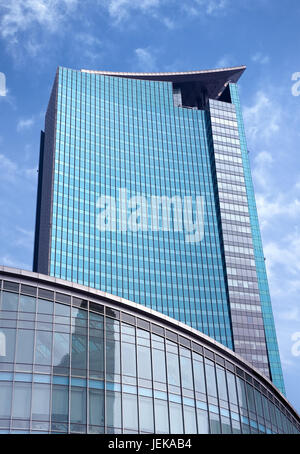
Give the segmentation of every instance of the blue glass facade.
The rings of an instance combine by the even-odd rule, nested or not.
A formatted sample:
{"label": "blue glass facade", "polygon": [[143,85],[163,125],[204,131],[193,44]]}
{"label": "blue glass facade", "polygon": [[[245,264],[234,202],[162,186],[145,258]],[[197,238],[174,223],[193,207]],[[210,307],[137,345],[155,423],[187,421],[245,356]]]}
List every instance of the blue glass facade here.
{"label": "blue glass facade", "polygon": [[[271,316],[266,280],[261,261],[261,247],[254,209],[255,205],[250,173],[245,158],[246,151],[241,114],[235,84],[230,84],[231,99],[225,99],[229,90],[212,95],[213,86],[217,84],[218,74],[211,73],[212,80],[193,81],[191,85],[148,76],[113,75],[59,68],[56,77],[46,116],[45,133],[42,139],[34,270],[91,287],[128,299],[176,319],[200,331],[240,354],[274,380],[282,391],[283,385],[273,320]],[[197,198],[202,200],[202,233],[199,241],[187,241],[189,224],[197,231]],[[152,211],[154,198],[159,198],[161,205],[157,213],[162,214],[164,199],[168,205],[169,219],[156,219]],[[103,225],[101,216],[109,207],[110,214]],[[180,211],[181,225],[175,225],[176,209]],[[230,240],[231,236],[240,237],[240,242]]]}

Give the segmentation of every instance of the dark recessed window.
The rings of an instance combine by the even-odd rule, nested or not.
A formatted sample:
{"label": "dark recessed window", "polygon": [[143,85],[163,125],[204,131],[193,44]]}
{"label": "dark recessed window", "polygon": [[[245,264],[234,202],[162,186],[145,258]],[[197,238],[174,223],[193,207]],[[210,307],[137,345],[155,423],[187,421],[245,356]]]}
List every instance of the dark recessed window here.
{"label": "dark recessed window", "polygon": [[201,354],[203,353],[203,347],[198,344],[197,344],[193,342],[192,343],[192,347],[193,351],[194,351]]}
{"label": "dark recessed window", "polygon": [[3,288],[6,290],[14,291],[15,292],[19,292],[19,284],[14,282],[7,281],[3,281]]}
{"label": "dark recessed window", "polygon": [[151,328],[153,333],[161,336],[164,336],[164,328],[161,327],[157,325],[153,324],[151,324]]}
{"label": "dark recessed window", "polygon": [[92,311],[102,314],[104,314],[104,306],[94,302],[92,302],[90,300],[89,305],[89,309]]}
{"label": "dark recessed window", "polygon": [[56,292],[56,301],[64,303],[71,304],[71,297],[68,295]]}
{"label": "dark recessed window", "polygon": [[166,331],[166,338],[173,341],[177,342],[178,341],[178,337],[177,334],[174,333],[174,332],[167,330]]}
{"label": "dark recessed window", "polygon": [[81,307],[79,308],[87,309],[88,307],[88,301],[80,298],[73,297],[73,300],[72,305],[76,307]]}
{"label": "dark recessed window", "polygon": [[116,319],[120,319],[120,312],[111,308],[107,307],[106,308],[106,316],[111,317]]}
{"label": "dark recessed window", "polygon": [[34,296],[36,296],[37,290],[37,288],[32,286],[24,285],[26,284],[21,284],[21,293],[24,294]]}
{"label": "dark recessed window", "polygon": [[137,318],[137,325],[140,329],[141,328],[145,329],[149,331],[150,329],[150,323],[144,320]]}
{"label": "dark recessed window", "polygon": [[208,350],[205,348],[204,347],[204,351],[205,357],[213,360],[214,359],[214,355],[212,351]]}
{"label": "dark recessed window", "polygon": [[191,343],[190,342],[189,340],[184,337],[180,336],[179,337],[179,341],[180,345],[190,348]]}
{"label": "dark recessed window", "polygon": [[135,317],[131,315],[126,313],[122,313],[122,321],[123,321],[132,325],[135,325]]}
{"label": "dark recessed window", "polygon": [[40,298],[43,298],[53,300],[54,298],[54,292],[46,289],[40,288],[38,290],[38,294]]}

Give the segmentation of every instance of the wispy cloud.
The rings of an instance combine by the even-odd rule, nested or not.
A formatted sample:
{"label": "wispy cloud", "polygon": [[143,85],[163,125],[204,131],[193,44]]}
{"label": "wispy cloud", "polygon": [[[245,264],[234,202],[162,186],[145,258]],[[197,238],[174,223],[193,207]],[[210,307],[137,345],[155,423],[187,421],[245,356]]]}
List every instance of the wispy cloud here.
{"label": "wispy cloud", "polygon": [[20,119],[17,124],[17,130],[18,132],[31,128],[34,124],[35,121],[33,117],[29,117],[31,118],[24,119]]}
{"label": "wispy cloud", "polygon": [[268,142],[271,137],[280,130],[280,125],[283,120],[283,113],[281,105],[267,94],[261,90],[256,93],[254,103],[244,109],[244,118],[249,142],[255,142],[259,139],[259,143]]}
{"label": "wispy cloud", "polygon": [[145,13],[153,12],[161,5],[161,0],[104,0],[103,4],[107,9],[110,16],[118,23],[124,20],[129,18],[131,11],[137,11]]}
{"label": "wispy cloud", "polygon": [[267,55],[262,54],[264,53],[258,52],[257,53],[253,55],[251,59],[254,63],[258,63],[263,65],[269,63],[270,61],[270,57]]}
{"label": "wispy cloud", "polygon": [[[37,28],[40,32],[44,31],[53,33],[59,30],[62,24],[76,8],[79,2],[78,0],[6,0],[5,5],[1,5],[2,13],[0,21],[0,36],[6,43],[9,49],[14,54],[18,45],[22,47],[30,56],[35,56],[41,48],[41,32],[38,39],[34,33]],[[23,36],[26,31],[26,37]]]}
{"label": "wispy cloud", "polygon": [[8,182],[13,183],[20,179],[25,178],[32,181],[35,181],[37,177],[37,168],[24,168],[18,165],[13,161],[7,157],[3,154],[0,154],[0,182]]}
{"label": "wispy cloud", "polygon": [[157,68],[156,62],[156,58],[154,54],[150,49],[151,48],[138,48],[134,50],[137,61],[138,67],[144,72],[152,72],[156,70]]}

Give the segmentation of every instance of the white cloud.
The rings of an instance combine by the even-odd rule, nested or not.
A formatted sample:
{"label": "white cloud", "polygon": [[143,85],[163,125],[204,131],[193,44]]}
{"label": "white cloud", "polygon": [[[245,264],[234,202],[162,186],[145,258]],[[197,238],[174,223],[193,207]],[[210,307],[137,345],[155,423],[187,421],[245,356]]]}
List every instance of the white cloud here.
{"label": "white cloud", "polygon": [[143,72],[152,72],[156,70],[156,60],[155,56],[151,52],[149,48],[137,48],[136,50],[135,48],[135,53],[138,63],[138,65]]}
{"label": "white cloud", "polygon": [[261,147],[264,140],[267,144],[271,138],[280,130],[280,126],[283,120],[283,115],[282,108],[279,103],[274,100],[268,95],[262,91],[260,89],[256,94],[254,103],[250,106],[244,108],[244,115],[245,125],[249,142],[251,144],[259,143]]}
{"label": "white cloud", "polygon": [[108,11],[110,16],[118,23],[125,19],[128,19],[129,15],[132,10],[139,11],[144,13],[148,12],[152,12],[160,6],[162,0],[107,0],[103,2]]}
{"label": "white cloud", "polygon": [[[31,56],[35,56],[42,47],[41,42],[41,31],[45,31],[53,33],[61,29],[62,24],[78,5],[79,0],[6,0],[5,5],[2,6],[3,12],[0,22],[0,36],[4,39],[13,55],[18,47],[22,46]],[[39,33],[38,38],[33,34],[38,26]],[[25,31],[27,34],[25,39],[24,35]]]}
{"label": "white cloud", "polygon": [[30,118],[24,119],[20,119],[18,122],[17,127],[17,131],[19,132],[28,129],[32,126],[33,126],[34,122],[34,118],[32,117]]}
{"label": "white cloud", "polygon": [[196,0],[196,1],[201,7],[205,8],[206,13],[209,15],[214,15],[224,11],[228,5],[228,0]]}
{"label": "white cloud", "polygon": [[263,65],[269,63],[270,61],[270,57],[267,55],[265,55],[260,52],[259,52],[255,54],[251,58],[254,63],[258,63]]}
{"label": "white cloud", "polygon": [[0,182],[5,182],[15,183],[19,178],[23,179],[24,177],[29,180],[35,181],[37,177],[37,168],[26,168],[18,167],[15,162],[6,157],[4,154],[0,154]]}

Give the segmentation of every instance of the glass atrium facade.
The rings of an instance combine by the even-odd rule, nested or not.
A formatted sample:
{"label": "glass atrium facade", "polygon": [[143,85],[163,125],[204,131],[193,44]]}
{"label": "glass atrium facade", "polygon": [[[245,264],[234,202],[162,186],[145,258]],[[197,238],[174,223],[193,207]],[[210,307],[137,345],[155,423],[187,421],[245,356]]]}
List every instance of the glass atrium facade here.
{"label": "glass atrium facade", "polygon": [[[36,271],[104,291],[138,303],[180,321],[205,334],[240,354],[274,382],[283,393],[284,387],[273,319],[268,291],[242,119],[236,83],[244,68],[230,70],[162,75],[114,74],[58,68],[46,116],[45,131],[42,135],[41,145],[34,267]],[[201,198],[203,232],[199,241],[187,241],[190,224],[197,230],[197,198]],[[170,219],[155,219],[151,210],[155,197],[162,202],[159,213],[163,212],[163,200],[167,200]],[[187,197],[193,199],[188,211],[189,223],[183,212],[182,224],[174,228],[175,208],[185,210]],[[101,215],[108,205],[113,210],[105,228],[99,228]],[[133,213],[138,219],[133,229],[128,227]]]}
{"label": "glass atrium facade", "polygon": [[83,286],[25,271],[0,267],[0,433],[186,433],[235,433],[300,433],[300,418],[270,381],[232,352],[204,335],[159,313],[122,299]]}

